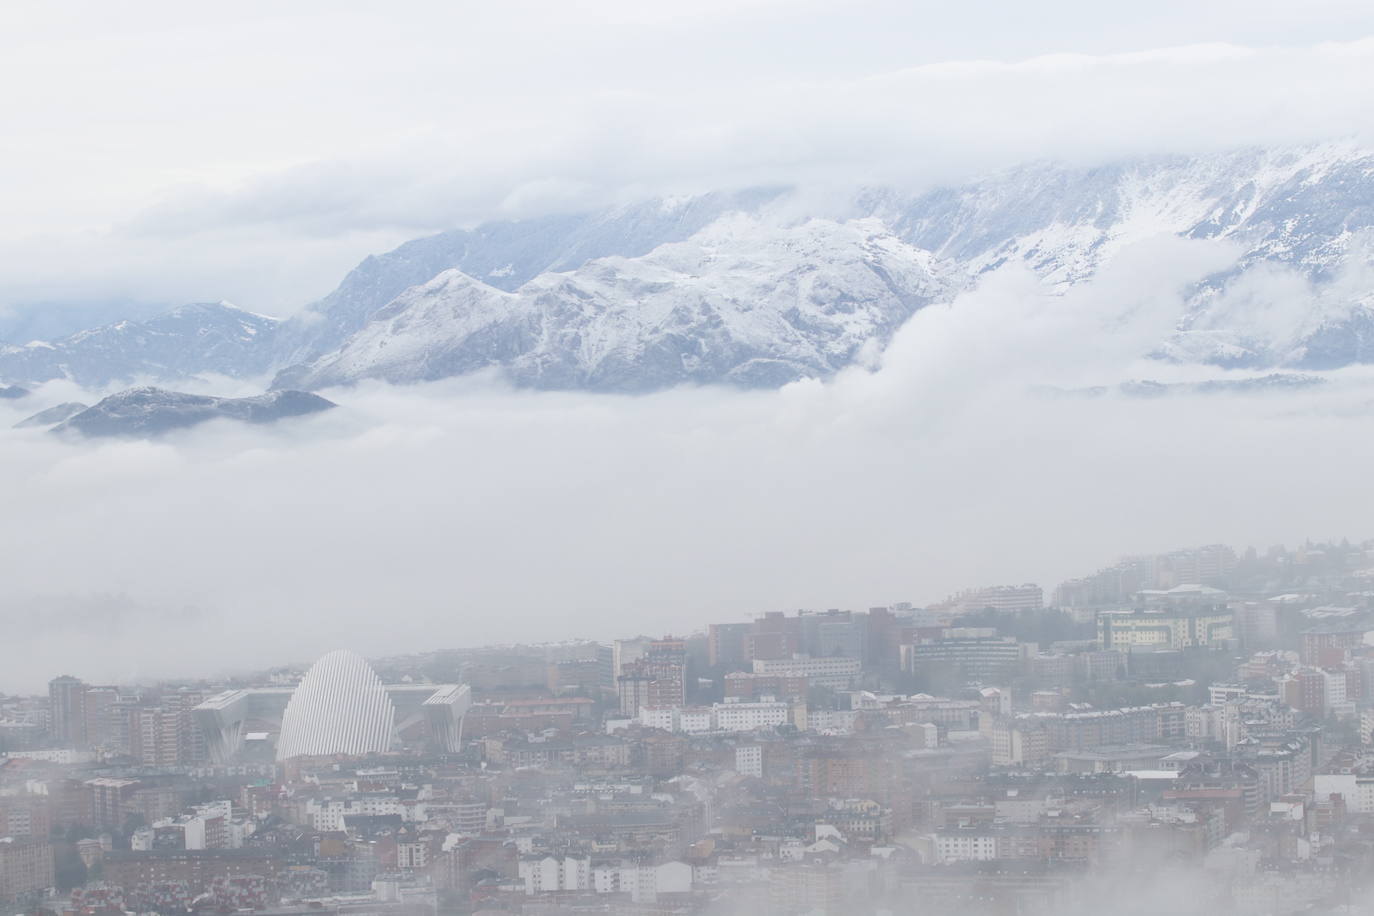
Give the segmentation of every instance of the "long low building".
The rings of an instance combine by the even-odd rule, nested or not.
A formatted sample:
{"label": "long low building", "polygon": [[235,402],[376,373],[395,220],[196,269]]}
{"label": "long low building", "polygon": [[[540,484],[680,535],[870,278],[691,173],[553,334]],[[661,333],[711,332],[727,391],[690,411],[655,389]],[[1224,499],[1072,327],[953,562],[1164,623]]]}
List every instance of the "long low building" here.
{"label": "long low building", "polygon": [[1174,649],[1183,649],[1224,646],[1233,636],[1234,613],[1223,606],[1186,606],[1161,610],[1149,609],[1104,612],[1097,616],[1098,642],[1101,649],[1129,649],[1134,646]]}
{"label": "long low building", "polygon": [[270,851],[236,849],[232,850],[180,850],[137,852],[116,850],[103,857],[104,881],[123,890],[128,895],[138,898],[146,896],[159,885],[183,884],[191,893],[198,894],[209,888],[216,879],[256,877],[272,881],[286,868],[284,860]]}
{"label": "long low building", "polygon": [[850,688],[863,671],[859,659],[841,656],[821,657],[796,656],[782,659],[753,659],[753,674],[779,678],[806,678],[811,685],[841,689]]}
{"label": "long low building", "polygon": [[[1101,745],[1097,747],[1060,751],[1053,754],[1060,773],[1117,773],[1131,771],[1159,770],[1161,760],[1175,750],[1170,745],[1143,744]],[[1170,770],[1170,776],[1177,776],[1176,772]]]}
{"label": "long low building", "polygon": [[[638,718],[641,725],[667,731],[697,734],[716,732],[744,732],[775,727],[790,723],[804,729],[807,720],[794,721],[794,706],[788,702],[767,700],[756,702],[728,700],[708,707],[641,707]],[[796,707],[804,717],[805,703]]]}
{"label": "long low building", "polygon": [[956,672],[965,680],[971,682],[1000,682],[1017,673],[1022,664],[1024,648],[1015,638],[1000,636],[995,628],[954,627],[943,629],[937,637],[923,640],[899,648],[902,671],[919,674],[940,670]]}

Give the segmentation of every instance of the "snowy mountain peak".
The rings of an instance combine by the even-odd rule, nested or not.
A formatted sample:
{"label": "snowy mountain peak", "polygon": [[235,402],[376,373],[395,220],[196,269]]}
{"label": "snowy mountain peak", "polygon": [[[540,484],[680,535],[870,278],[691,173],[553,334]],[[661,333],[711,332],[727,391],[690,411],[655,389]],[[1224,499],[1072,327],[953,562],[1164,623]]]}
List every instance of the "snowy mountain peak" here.
{"label": "snowy mountain peak", "polygon": [[745,385],[773,385],[807,375],[828,375],[844,365],[870,339],[885,339],[917,308],[951,292],[959,272],[894,237],[876,219],[841,223],[818,219],[781,227],[754,216],[735,214],[721,218],[686,241],[665,244],[640,257],[611,256],[592,260],[574,270],[541,274],[513,292],[501,291],[458,271],[448,271],[398,297],[337,352],[280,377],[276,383],[315,388],[367,378],[415,382],[487,368],[501,368],[517,382],[541,387],[643,390],[681,383],[730,382]]}
{"label": "snowy mountain peak", "polygon": [[318,387],[372,378],[411,382],[495,368],[520,385],[638,392],[680,383],[779,384],[799,377],[829,375],[890,336],[916,309],[969,288],[1003,264],[1022,264],[1060,291],[1089,281],[1130,245],[1162,235],[1225,240],[1240,254],[1235,264],[1193,288],[1171,336],[1158,342],[1152,356],[1227,366],[1321,369],[1374,359],[1374,153],[1343,142],[1295,148],[1239,150],[1202,156],[1149,156],[1083,168],[1036,162],[969,183],[910,194],[874,187],[824,211],[812,201],[837,198],[775,188],[659,199],[599,211],[493,223],[418,239],[362,261],[329,296],[284,322],[221,303],[199,304],[27,346],[0,347],[0,379],[28,386],[59,377],[97,386],[120,380],[183,378],[210,372],[242,377],[277,372],[277,385]]}

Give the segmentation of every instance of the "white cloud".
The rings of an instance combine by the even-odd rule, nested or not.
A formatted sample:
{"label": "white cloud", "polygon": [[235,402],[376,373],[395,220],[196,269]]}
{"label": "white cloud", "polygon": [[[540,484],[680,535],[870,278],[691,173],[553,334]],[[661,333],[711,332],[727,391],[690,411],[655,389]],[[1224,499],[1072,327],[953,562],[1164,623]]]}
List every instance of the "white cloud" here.
{"label": "white cloud", "polygon": [[355,5],[245,3],[212,12],[154,3],[115,15],[101,4],[12,4],[0,16],[0,79],[25,89],[0,99],[7,130],[0,176],[0,303],[121,296],[160,301],[228,300],[271,313],[289,312],[328,291],[358,258],[417,234],[489,218],[592,205],[636,195],[765,182],[943,181],[1033,157],[1089,162],[1122,155],[1372,135],[1374,39],[1374,11],[1365,4],[1155,4],[1113,9],[1066,0],[1022,10],[1002,4],[862,3],[528,3],[481,6],[413,3],[385,13]]}

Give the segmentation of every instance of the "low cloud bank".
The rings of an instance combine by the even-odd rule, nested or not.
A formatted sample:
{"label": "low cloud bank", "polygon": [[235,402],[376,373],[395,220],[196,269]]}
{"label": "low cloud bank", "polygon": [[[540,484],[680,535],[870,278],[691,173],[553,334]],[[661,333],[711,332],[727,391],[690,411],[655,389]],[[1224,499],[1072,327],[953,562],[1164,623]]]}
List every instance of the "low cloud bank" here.
{"label": "low cloud bank", "polygon": [[1004,269],[955,303],[918,312],[873,367],[767,392],[684,390],[634,397],[514,391],[485,376],[403,389],[375,384],[326,393],[341,409],[266,429],[215,423],[156,441],[65,442],[40,431],[7,429],[16,419],[74,393],[55,385],[22,402],[0,402],[0,461],[7,473],[0,499],[0,619],[7,639],[0,690],[33,689],[64,670],[94,680],[219,672],[311,657],[339,645],[373,654],[487,642],[679,632],[772,609],[927,602],[963,587],[1034,580],[1046,586],[1113,561],[1118,554],[1217,541],[1260,545],[1306,537],[1367,536],[1374,503],[1367,481],[1374,379],[1357,370],[1330,374],[1323,385],[1277,394],[1051,397],[1036,392],[1160,376],[1165,367],[1132,361],[1165,335],[1179,314],[1178,290],[1230,262],[1235,252],[1214,243],[1162,239],[1124,252],[1098,280],[1062,296],[1049,295],[1027,272]]}

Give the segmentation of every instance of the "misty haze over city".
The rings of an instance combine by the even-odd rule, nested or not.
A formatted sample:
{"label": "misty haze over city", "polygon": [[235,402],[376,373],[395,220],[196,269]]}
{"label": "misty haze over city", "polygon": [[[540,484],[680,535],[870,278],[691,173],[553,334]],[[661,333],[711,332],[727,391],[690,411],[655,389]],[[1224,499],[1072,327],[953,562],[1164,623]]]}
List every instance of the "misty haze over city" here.
{"label": "misty haze over city", "polygon": [[1367,3],[933,4],[875,0],[511,3],[129,5],[15,0],[0,10],[0,339],[0,905],[33,916],[562,913],[1364,914],[1374,882],[1374,10]]}
{"label": "misty haze over city", "polygon": [[[151,441],[67,442],[34,430],[4,437],[5,462],[16,482],[3,526],[7,609],[18,616],[29,601],[52,610],[13,634],[23,651],[6,668],[7,689],[40,685],[56,652],[109,679],[235,671],[247,664],[289,662],[341,645],[371,644],[392,652],[418,648],[436,634],[460,644],[527,639],[532,621],[553,638],[699,626],[706,612],[734,621],[767,609],[928,602],[983,582],[1060,581],[1114,562],[1118,555],[1165,550],[1200,539],[1261,547],[1308,538],[1359,536],[1374,504],[1363,487],[1373,376],[1357,367],[1333,375],[1322,387],[1290,393],[1052,396],[1045,386],[1080,387],[1128,379],[1116,361],[1172,319],[1175,286],[1226,257],[1200,243],[1174,243],[1065,298],[1043,298],[1031,279],[1009,271],[947,308],[918,312],[875,365],[773,391],[683,390],[635,397],[518,391],[486,376],[401,389],[373,384],[331,394],[341,408],[289,427],[249,428],[214,424]],[[1146,300],[1102,347],[1084,354],[1078,342],[1115,318],[1123,295]],[[376,619],[404,609],[404,624],[377,633]],[[56,381],[53,402],[90,398]]]}

